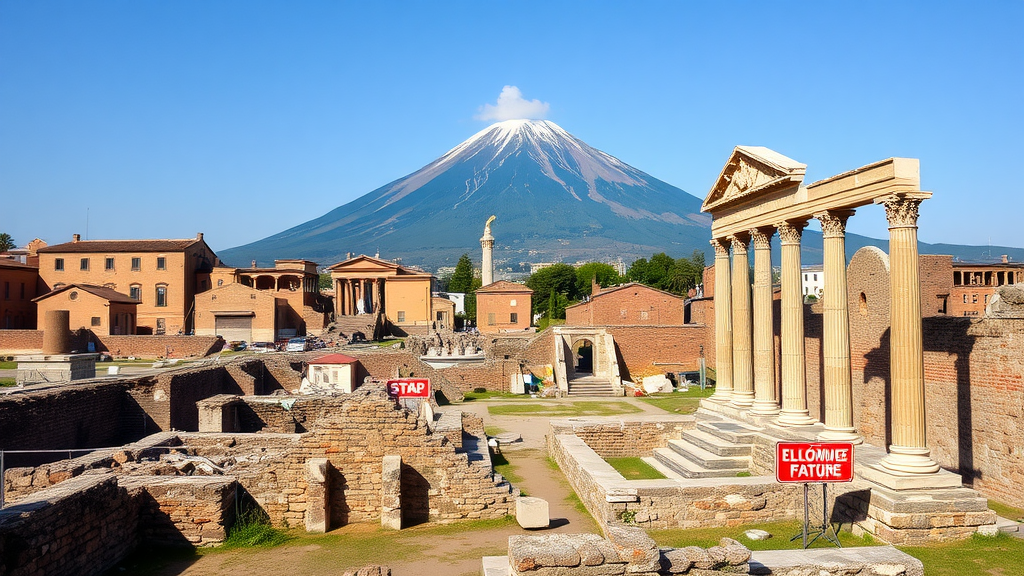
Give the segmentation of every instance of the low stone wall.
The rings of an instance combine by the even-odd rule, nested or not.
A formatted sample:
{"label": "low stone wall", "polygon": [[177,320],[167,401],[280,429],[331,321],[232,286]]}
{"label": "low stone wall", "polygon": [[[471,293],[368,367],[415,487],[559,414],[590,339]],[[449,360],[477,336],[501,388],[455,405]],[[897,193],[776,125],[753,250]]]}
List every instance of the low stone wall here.
{"label": "low stone wall", "polygon": [[718,478],[679,480],[626,480],[580,438],[570,434],[555,434],[553,430],[548,436],[548,450],[588,510],[601,526],[605,527],[628,516],[637,524],[649,529],[706,527],[793,519],[802,514],[802,489],[793,485],[778,485],[771,477]]}
{"label": "low stone wall", "polygon": [[119,486],[113,474],[80,476],[35,494],[17,504],[0,510],[0,576],[58,576],[70,574],[87,575],[102,573],[126,556],[137,544],[138,502]]}
{"label": "low stone wall", "polygon": [[0,332],[0,354],[6,355],[40,351],[42,350],[43,334],[42,330],[2,329]]}
{"label": "low stone wall", "polygon": [[90,382],[90,383],[61,386],[31,387],[0,397],[0,449],[60,449],[107,446],[121,444],[124,384],[117,382]]}
{"label": "low stone wall", "polygon": [[94,335],[92,340],[96,343],[97,351],[105,351],[116,357],[125,357],[132,356],[140,358],[178,358],[203,357],[219,351],[223,347],[224,341],[216,336],[152,335]]}
{"label": "low stone wall", "polygon": [[182,547],[210,545],[222,542],[227,536],[227,530],[233,523],[235,516],[235,478],[226,476],[131,476],[122,478],[118,481],[139,503],[139,536],[145,544],[163,547]]}
{"label": "low stone wall", "polygon": [[693,417],[667,419],[662,417],[647,417],[640,416],[627,419],[610,417],[605,420],[601,418],[588,419],[584,422],[568,420],[552,420],[550,424],[553,435],[573,434],[583,440],[585,444],[603,458],[650,456],[655,448],[666,447],[669,439],[680,439],[683,431],[695,428],[695,421]]}

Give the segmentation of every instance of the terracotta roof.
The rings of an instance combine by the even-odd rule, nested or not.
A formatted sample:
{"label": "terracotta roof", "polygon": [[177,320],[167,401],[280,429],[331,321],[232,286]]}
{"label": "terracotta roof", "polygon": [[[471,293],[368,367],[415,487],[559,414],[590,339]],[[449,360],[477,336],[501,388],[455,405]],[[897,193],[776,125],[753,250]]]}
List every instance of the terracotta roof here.
{"label": "terracotta roof", "polygon": [[309,364],[352,364],[358,362],[358,359],[343,354],[334,354],[326,355],[309,362]]}
{"label": "terracotta roof", "polygon": [[78,289],[92,294],[111,302],[131,304],[138,304],[138,301],[133,299],[129,296],[107,287],[84,284],[76,284],[72,283],[33,299],[34,303],[72,289]]}
{"label": "terracotta roof", "polygon": [[360,262],[367,262],[375,265],[394,270],[397,275],[420,276],[433,276],[430,273],[416,267],[406,266],[380,259],[364,255],[359,255],[328,267],[327,270],[335,271],[358,264]]}
{"label": "terracotta roof", "polygon": [[23,263],[11,258],[6,258],[0,257],[0,268],[18,269],[31,270],[38,270],[38,265],[31,265]]}
{"label": "terracotta roof", "polygon": [[121,240],[83,240],[44,247],[39,249],[38,253],[95,253],[100,252],[109,253],[148,252],[175,252],[182,251],[199,241],[196,237],[191,239]]}
{"label": "terracotta roof", "polygon": [[493,292],[510,292],[533,293],[533,290],[524,285],[503,280],[499,280],[476,290],[477,293],[484,292],[484,293]]}
{"label": "terracotta roof", "polygon": [[685,300],[684,297],[662,290],[648,286],[644,284],[635,282],[631,282],[625,284],[607,288],[602,288],[600,292],[596,295],[592,296],[592,300],[613,292],[629,288],[642,288],[663,294],[663,295],[680,300]]}

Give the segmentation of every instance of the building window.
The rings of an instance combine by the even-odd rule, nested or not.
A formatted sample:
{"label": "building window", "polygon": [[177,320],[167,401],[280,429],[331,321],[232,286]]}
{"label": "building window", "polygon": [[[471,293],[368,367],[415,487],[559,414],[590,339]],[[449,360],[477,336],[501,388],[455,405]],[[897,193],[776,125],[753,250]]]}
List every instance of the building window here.
{"label": "building window", "polygon": [[963,303],[968,303],[968,296],[969,295],[965,294],[963,296]]}
{"label": "building window", "polygon": [[137,301],[141,301],[141,293],[142,293],[140,285],[131,285],[129,294],[132,299]]}
{"label": "building window", "polygon": [[224,281],[222,280],[224,279],[218,279],[217,282],[217,286],[222,286]]}
{"label": "building window", "polygon": [[406,316],[404,311],[398,311],[397,314],[397,321],[401,323],[405,322],[405,318]]}
{"label": "building window", "polygon": [[114,258],[112,257],[106,257],[105,260],[105,270],[110,271],[114,270]]}
{"label": "building window", "polygon": [[813,274],[813,280],[816,282],[818,280],[818,276],[815,272],[815,274]]}
{"label": "building window", "polygon": [[986,295],[988,294],[984,295],[984,303],[988,305],[989,295]]}
{"label": "building window", "polygon": [[978,296],[977,294],[973,294],[972,297],[972,303],[976,304],[978,301]]}
{"label": "building window", "polygon": [[156,301],[155,305],[158,307],[167,307],[167,286],[156,286]]}
{"label": "building window", "polygon": [[54,270],[57,271],[63,271],[64,269],[64,259],[62,258],[55,258],[54,263]]}
{"label": "building window", "polygon": [[91,320],[91,326],[96,327],[101,326],[101,318],[99,317],[92,317]]}
{"label": "building window", "polygon": [[513,312],[511,313],[510,314],[510,323],[515,324],[519,323],[518,322],[518,317],[517,313]]}
{"label": "building window", "polygon": [[492,326],[496,324],[496,317],[495,313],[491,312],[493,313],[488,313],[487,320],[488,325]]}
{"label": "building window", "polygon": [[70,300],[76,300],[78,297],[78,292],[73,290],[73,291],[70,292],[68,297],[69,297]]}
{"label": "building window", "polygon": [[165,334],[166,330],[166,323],[164,318],[157,318],[156,322],[156,326],[155,333],[159,335]]}
{"label": "building window", "polygon": [[166,261],[165,257],[158,257],[157,260],[156,268],[159,270],[165,270],[166,268]]}
{"label": "building window", "polygon": [[89,269],[89,258],[82,258],[80,261],[80,270],[83,271],[88,271]]}
{"label": "building window", "polygon": [[141,258],[139,257],[132,257],[131,260],[131,268],[133,271],[137,271],[141,270]]}

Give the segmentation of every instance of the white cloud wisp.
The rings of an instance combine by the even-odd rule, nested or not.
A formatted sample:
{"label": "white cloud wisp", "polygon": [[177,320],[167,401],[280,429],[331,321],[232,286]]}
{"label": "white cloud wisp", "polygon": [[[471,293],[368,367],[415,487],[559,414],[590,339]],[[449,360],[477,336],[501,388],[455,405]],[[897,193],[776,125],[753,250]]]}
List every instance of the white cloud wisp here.
{"label": "white cloud wisp", "polygon": [[501,121],[517,119],[545,119],[550,108],[550,104],[536,99],[532,100],[524,99],[518,87],[505,85],[495,104],[485,104],[478,109],[478,114],[473,118],[483,121]]}

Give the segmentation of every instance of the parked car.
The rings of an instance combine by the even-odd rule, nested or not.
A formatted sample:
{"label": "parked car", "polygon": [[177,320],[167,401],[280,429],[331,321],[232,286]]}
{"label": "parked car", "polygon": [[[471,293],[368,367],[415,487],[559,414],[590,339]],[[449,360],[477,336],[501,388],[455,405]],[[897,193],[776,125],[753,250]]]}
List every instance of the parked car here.
{"label": "parked car", "polygon": [[277,345],[272,342],[253,342],[249,347],[250,350],[256,352],[268,352],[277,351],[278,349]]}
{"label": "parked car", "polygon": [[297,337],[289,340],[286,346],[285,351],[290,352],[303,352],[309,350],[309,345],[307,339],[303,337]]}

